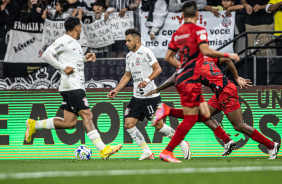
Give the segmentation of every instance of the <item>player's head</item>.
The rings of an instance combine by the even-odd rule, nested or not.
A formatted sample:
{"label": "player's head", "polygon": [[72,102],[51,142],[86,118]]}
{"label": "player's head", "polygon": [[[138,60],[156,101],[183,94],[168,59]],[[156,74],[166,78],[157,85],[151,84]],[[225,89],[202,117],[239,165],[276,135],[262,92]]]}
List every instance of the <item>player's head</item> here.
{"label": "player's head", "polygon": [[193,18],[198,16],[198,12],[196,2],[194,1],[187,1],[189,2],[185,2],[182,8],[182,13],[183,11],[184,18]]}
{"label": "player's head", "polygon": [[80,39],[81,27],[80,19],[78,17],[70,16],[72,17],[68,17],[65,21],[64,24],[66,32],[67,33],[73,32],[71,33],[78,39]]}
{"label": "player's head", "polygon": [[128,48],[130,51],[134,51],[136,49],[136,45],[141,45],[141,35],[139,31],[135,29],[127,29],[125,32],[126,40],[126,44]]}
{"label": "player's head", "polygon": [[226,9],[234,5],[234,0],[222,0],[222,5],[224,9]]}

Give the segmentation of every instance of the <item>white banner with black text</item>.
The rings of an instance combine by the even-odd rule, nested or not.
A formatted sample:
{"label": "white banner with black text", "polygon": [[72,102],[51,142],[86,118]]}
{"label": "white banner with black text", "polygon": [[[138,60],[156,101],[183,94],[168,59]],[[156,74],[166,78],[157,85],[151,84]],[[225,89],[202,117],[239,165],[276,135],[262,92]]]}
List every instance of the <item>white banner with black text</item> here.
{"label": "white banner with black text", "polygon": [[[145,24],[149,12],[142,12],[141,17],[141,38],[142,44],[152,50],[157,58],[164,58],[170,41],[173,33],[184,23],[184,19],[182,13],[168,13],[163,28],[159,30],[159,31],[156,35],[154,40],[150,40],[149,29]],[[209,44],[211,48],[216,49],[225,44],[234,38],[235,14],[235,12],[233,12],[228,16],[225,15],[225,11],[220,11],[221,17],[217,18],[210,12],[199,12],[199,16],[198,18],[197,25],[205,27],[208,33]],[[233,42],[226,47],[220,50],[220,51],[229,53],[233,53]]]}

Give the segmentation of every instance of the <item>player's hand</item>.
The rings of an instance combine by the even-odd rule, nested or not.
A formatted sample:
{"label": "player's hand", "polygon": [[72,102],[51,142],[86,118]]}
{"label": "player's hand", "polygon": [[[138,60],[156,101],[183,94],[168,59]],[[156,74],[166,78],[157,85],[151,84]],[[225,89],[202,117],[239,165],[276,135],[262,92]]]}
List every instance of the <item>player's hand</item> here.
{"label": "player's hand", "polygon": [[114,89],[115,90],[111,90],[108,94],[107,97],[111,99],[114,99],[118,92]]}
{"label": "player's hand", "polygon": [[239,58],[238,54],[229,54],[229,59],[234,60],[236,62],[238,62],[240,60],[240,56]]}
{"label": "player's hand", "polygon": [[67,66],[64,70],[64,72],[68,75],[72,74],[73,72],[74,74],[74,70],[75,68]]}
{"label": "player's hand", "polygon": [[247,14],[252,14],[253,9],[252,8],[250,5],[246,5],[245,10],[246,8]]}
{"label": "player's hand", "polygon": [[96,62],[94,61],[96,61],[96,57],[95,53],[88,53],[85,55],[85,59],[88,61]]}
{"label": "player's hand", "polygon": [[249,89],[247,88],[253,86],[251,85],[252,83],[250,79],[245,79],[241,77],[238,77],[236,80],[236,81],[242,90],[242,86],[243,87],[246,89]]}
{"label": "player's hand", "polygon": [[137,87],[138,88],[145,88],[146,87],[148,83],[145,81],[143,81],[139,83]]}
{"label": "player's hand", "polygon": [[128,9],[126,8],[124,8],[120,10],[119,15],[120,17],[124,17],[126,11],[128,11]]}
{"label": "player's hand", "polygon": [[253,7],[253,11],[256,12],[260,10],[261,8],[261,6],[257,4]]}
{"label": "player's hand", "polygon": [[144,96],[149,96],[154,94],[159,92],[155,89],[155,90],[150,91],[149,93]]}

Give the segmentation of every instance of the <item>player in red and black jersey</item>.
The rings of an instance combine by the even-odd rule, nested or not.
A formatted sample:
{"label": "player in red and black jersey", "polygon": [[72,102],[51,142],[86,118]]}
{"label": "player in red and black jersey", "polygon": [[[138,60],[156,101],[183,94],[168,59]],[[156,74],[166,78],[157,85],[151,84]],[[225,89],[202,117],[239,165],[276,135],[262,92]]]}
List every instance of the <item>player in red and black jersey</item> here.
{"label": "player in red and black jersey", "polygon": [[[218,66],[226,64],[229,70],[240,87],[246,87],[250,86],[250,80],[239,77],[235,66],[231,60],[224,58],[216,58],[204,57],[204,63],[200,73],[201,77],[201,83],[211,88],[215,94],[209,99],[208,103],[211,116],[223,111],[226,116],[233,126],[235,130],[244,134],[248,136],[255,141],[260,143],[264,145],[268,148],[269,152],[269,159],[275,159],[279,150],[280,145],[278,143],[271,141],[264,136],[252,127],[244,123],[243,120],[241,108],[237,91],[235,84],[225,77],[221,71]],[[224,141],[225,145],[224,151],[222,156],[229,155],[235,147],[235,143],[229,137],[214,119],[210,119],[203,122],[218,136],[218,137]],[[174,109],[162,104],[162,108],[167,112],[163,114],[173,116],[179,118],[183,118],[183,109]],[[157,92],[170,86],[173,82],[171,77],[171,80],[168,80],[163,84],[149,94],[153,94]]]}
{"label": "player in red and black jersey", "polygon": [[173,57],[178,53],[182,64],[177,73],[175,84],[178,92],[179,92],[184,113],[184,120],[178,127],[174,135],[166,148],[161,152],[160,157],[162,160],[170,162],[181,162],[173,156],[172,152],[177,145],[181,142],[189,131],[198,120],[198,115],[200,111],[200,118],[206,119],[210,117],[210,113],[207,104],[200,106],[200,102],[204,102],[204,98],[201,94],[200,71],[203,64],[203,55],[206,55],[214,57],[227,57],[235,60],[239,60],[239,56],[236,54],[229,54],[216,51],[210,48],[208,42],[206,29],[196,25],[196,22],[199,14],[195,1],[190,2],[190,1],[184,4],[182,8],[184,16],[184,23],[173,35],[167,52],[165,58],[167,61],[179,63],[179,61]]}

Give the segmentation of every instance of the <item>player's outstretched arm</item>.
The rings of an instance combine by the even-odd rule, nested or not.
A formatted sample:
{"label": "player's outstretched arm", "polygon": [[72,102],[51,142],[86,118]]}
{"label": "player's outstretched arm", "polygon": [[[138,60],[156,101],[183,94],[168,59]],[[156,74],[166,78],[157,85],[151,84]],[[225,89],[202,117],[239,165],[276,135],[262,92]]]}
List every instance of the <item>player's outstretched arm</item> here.
{"label": "player's outstretched arm", "polygon": [[228,58],[235,61],[236,62],[240,60],[239,56],[237,55],[239,54],[230,54],[217,51],[209,47],[210,46],[206,43],[203,43],[199,45],[199,46],[201,53],[205,56],[209,56],[213,58],[223,57]]}
{"label": "player's outstretched arm", "polygon": [[155,89],[151,91],[146,95],[144,96],[149,96],[159,92],[160,91],[169,87],[173,85],[174,85],[176,76],[176,73],[175,73],[163,83]]}
{"label": "player's outstretched arm", "polygon": [[238,74],[237,70],[235,66],[231,60],[227,58],[220,58],[219,62],[219,66],[225,64],[235,80],[236,80],[237,84],[238,84],[242,90],[242,87],[246,88],[251,87],[251,83],[252,83],[250,79],[245,79],[241,77],[238,76]]}
{"label": "player's outstretched arm", "polygon": [[125,73],[119,83],[115,89],[110,91],[107,96],[108,98],[113,99],[114,99],[118,92],[128,83],[130,79],[132,74],[130,73],[132,72],[125,71]]}
{"label": "player's outstretched arm", "polygon": [[176,52],[172,50],[168,49],[165,56],[165,61],[167,62],[174,67],[177,68],[182,65],[181,64],[174,56],[176,55]]}
{"label": "player's outstretched arm", "polygon": [[160,74],[162,73],[162,70],[158,62],[156,62],[152,65],[151,66],[153,69],[153,71],[151,75],[143,81],[138,84],[137,88],[145,88],[149,82],[150,83],[153,80]]}

